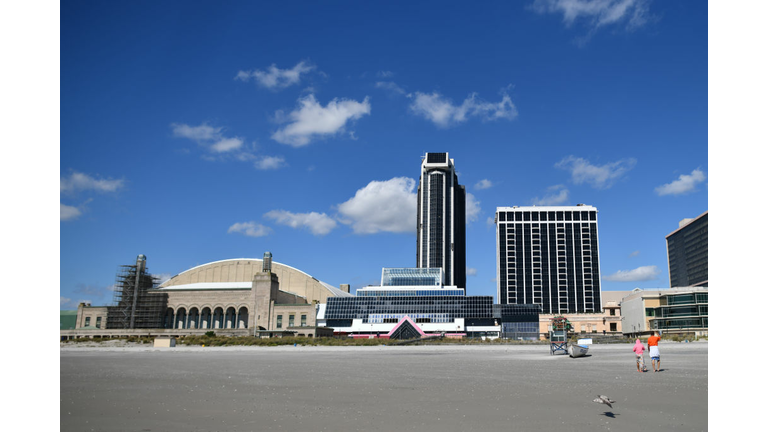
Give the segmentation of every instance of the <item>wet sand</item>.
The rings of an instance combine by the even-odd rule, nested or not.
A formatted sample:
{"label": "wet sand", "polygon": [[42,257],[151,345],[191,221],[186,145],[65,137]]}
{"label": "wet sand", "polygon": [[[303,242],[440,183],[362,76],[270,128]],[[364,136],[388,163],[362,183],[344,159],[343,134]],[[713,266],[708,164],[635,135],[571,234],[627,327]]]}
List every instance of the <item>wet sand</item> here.
{"label": "wet sand", "polygon": [[[550,356],[547,345],[465,346],[297,347],[257,347],[95,348],[67,346],[60,349],[60,427],[62,431],[178,431],[480,431],[495,430],[596,431],[703,431],[708,429],[708,343],[662,343],[662,372],[637,373],[630,344],[592,345],[588,357],[572,359],[565,355]],[[612,408],[591,401],[600,393],[617,401]]]}

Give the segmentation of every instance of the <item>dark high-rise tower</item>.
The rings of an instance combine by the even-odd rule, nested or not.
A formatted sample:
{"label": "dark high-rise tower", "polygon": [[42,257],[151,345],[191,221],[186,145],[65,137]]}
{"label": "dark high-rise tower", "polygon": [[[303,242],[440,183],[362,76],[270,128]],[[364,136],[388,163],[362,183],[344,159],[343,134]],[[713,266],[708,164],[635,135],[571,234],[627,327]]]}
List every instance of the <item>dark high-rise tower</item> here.
{"label": "dark high-rise tower", "polygon": [[498,207],[496,213],[497,239],[497,293],[500,304],[540,304],[544,314],[580,313],[596,313],[602,311],[597,220],[597,211],[595,207],[580,204],[575,206]]}
{"label": "dark high-rise tower", "polygon": [[666,236],[670,282],[670,287],[697,286],[708,286],[708,211],[694,219],[685,219],[680,222],[678,229]]}
{"label": "dark high-rise tower", "polygon": [[465,222],[466,192],[464,186],[459,185],[453,159],[449,159],[448,153],[427,153],[422,160],[420,180],[418,190],[417,213],[417,268],[442,268],[445,276],[444,284],[466,288],[466,255]]}

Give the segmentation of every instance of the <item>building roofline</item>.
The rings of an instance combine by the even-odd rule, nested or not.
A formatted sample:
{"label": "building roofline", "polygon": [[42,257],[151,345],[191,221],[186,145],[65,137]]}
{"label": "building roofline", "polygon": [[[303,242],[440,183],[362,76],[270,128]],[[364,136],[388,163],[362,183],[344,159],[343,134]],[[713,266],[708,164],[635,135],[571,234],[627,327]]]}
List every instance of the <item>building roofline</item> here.
{"label": "building roofline", "polygon": [[694,218],[684,225],[675,230],[666,236],[665,235],[665,239],[667,239],[674,234],[686,227],[708,214],[708,210],[705,211],[705,212]]}
{"label": "building roofline", "polygon": [[[296,268],[276,261],[272,261],[272,265],[279,265],[296,271],[316,281],[331,292],[333,294],[337,296],[343,296],[352,295],[342,291],[342,290],[322,281],[303,271]],[[205,266],[232,261],[256,261],[263,262],[263,259],[257,258],[236,258],[234,259],[227,259],[210,262],[193,267],[175,275],[161,285],[159,288],[169,288],[161,286],[181,275],[187,273]]]}
{"label": "building roofline", "polygon": [[503,211],[510,211],[533,210],[542,211],[575,210],[584,211],[589,209],[593,209],[597,212],[597,208],[591,205],[581,204],[583,205],[565,206],[539,206],[535,205],[529,206],[516,206],[508,207],[510,206],[498,207],[496,208],[496,212]]}

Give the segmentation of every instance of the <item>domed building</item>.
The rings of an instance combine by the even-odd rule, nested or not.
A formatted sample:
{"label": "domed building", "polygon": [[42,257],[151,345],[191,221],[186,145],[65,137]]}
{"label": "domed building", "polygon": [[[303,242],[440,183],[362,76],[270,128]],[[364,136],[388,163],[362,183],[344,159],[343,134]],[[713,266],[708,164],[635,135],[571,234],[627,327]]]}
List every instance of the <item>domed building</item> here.
{"label": "domed building", "polygon": [[157,290],[167,294],[167,307],[163,322],[163,328],[196,329],[252,329],[255,325],[261,330],[278,330],[299,327],[315,327],[315,305],[326,302],[327,298],[351,296],[348,285],[337,288],[293,267],[273,261],[268,251],[263,259],[240,258],[217,261],[195,267],[178,274],[159,286]]}
{"label": "domed building", "polygon": [[113,306],[93,306],[83,303],[79,305],[73,330],[62,330],[62,338],[80,337],[84,335],[109,337],[139,334],[147,336],[203,334],[208,331],[230,335],[291,335],[312,337],[332,334],[332,329],[316,326],[317,307],[332,297],[351,297],[347,283],[337,288],[291,266],[272,261],[272,254],[267,251],[262,259],[250,258],[227,259],[196,266],[180,273],[156,287],[157,281],[147,270],[145,255],[138,255],[136,265],[122,266],[115,285],[115,297]]}

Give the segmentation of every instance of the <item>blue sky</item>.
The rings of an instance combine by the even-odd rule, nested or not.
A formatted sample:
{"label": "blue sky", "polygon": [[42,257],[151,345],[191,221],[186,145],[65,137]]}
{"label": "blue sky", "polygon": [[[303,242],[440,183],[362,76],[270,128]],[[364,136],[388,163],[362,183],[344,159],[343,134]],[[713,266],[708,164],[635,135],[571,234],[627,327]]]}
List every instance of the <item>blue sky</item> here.
{"label": "blue sky", "polygon": [[496,206],[589,204],[598,208],[603,290],[669,286],[665,238],[682,220],[708,211],[708,32],[707,2],[553,0],[510,2],[378,2],[276,2],[65,2],[61,4],[60,61],[60,308],[73,309],[80,300],[107,305],[118,266],[146,254],[150,272],[166,277],[207,262],[231,258],[258,258],[270,250],[276,259],[334,285],[349,283],[355,288],[379,282],[381,268],[415,266],[415,192],[423,153],[448,151],[470,196],[467,230],[468,295],[495,295],[495,229],[492,222]]}

